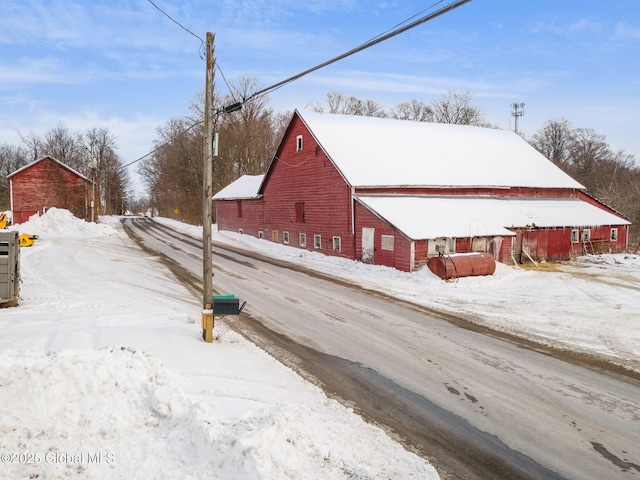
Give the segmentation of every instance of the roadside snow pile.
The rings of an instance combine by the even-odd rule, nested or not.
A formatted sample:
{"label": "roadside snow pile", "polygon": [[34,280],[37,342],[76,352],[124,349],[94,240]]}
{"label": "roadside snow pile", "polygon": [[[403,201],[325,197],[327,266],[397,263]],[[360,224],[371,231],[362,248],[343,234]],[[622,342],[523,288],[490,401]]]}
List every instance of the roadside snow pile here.
{"label": "roadside snow pile", "polygon": [[23,233],[28,233],[38,235],[49,234],[81,234],[86,237],[98,237],[108,235],[114,235],[115,231],[111,226],[87,222],[74,216],[67,209],[51,208],[43,215],[33,215],[27,222],[13,226],[13,230],[18,230]]}
{"label": "roadside snow pile", "polygon": [[10,350],[0,353],[0,448],[1,452],[18,452],[15,459],[4,458],[0,478],[81,478],[88,479],[130,478],[219,478],[230,479],[265,478],[318,478],[353,479],[392,478],[401,473],[403,478],[438,478],[433,468],[419,458],[411,456],[396,444],[392,444],[383,432],[359,419],[355,423],[352,411],[328,399],[321,409],[297,403],[273,406],[223,420],[215,419],[216,405],[191,401],[179,388],[180,382],[169,374],[160,361],[146,353],[122,346],[96,349],[67,349],[54,352],[39,352]]}

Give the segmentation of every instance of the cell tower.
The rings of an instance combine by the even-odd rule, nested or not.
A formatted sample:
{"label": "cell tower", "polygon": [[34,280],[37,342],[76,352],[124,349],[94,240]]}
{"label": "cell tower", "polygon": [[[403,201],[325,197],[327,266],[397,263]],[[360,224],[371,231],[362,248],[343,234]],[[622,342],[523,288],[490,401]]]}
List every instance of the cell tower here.
{"label": "cell tower", "polygon": [[518,118],[524,115],[524,109],[525,103],[512,103],[511,106],[513,110],[511,115],[515,118],[514,129],[515,133],[518,133]]}

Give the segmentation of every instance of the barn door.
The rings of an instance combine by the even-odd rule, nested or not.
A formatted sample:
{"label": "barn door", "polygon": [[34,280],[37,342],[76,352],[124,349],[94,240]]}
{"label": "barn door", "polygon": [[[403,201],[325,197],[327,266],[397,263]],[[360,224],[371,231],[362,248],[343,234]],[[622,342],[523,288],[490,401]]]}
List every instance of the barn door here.
{"label": "barn door", "polygon": [[362,263],[373,264],[374,262],[374,238],[375,228],[362,227]]}

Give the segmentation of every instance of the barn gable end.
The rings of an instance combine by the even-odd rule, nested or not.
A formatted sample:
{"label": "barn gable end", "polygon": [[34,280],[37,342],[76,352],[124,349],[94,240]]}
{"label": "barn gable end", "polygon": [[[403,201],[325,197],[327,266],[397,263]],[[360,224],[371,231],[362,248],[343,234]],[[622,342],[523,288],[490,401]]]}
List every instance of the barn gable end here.
{"label": "barn gable end", "polygon": [[91,181],[82,175],[50,156],[46,156],[14,172],[6,177],[10,180],[11,198],[11,205],[14,223],[22,223],[28,220],[33,214],[42,214],[49,208],[54,207],[66,209],[79,218],[90,220],[90,207]]}

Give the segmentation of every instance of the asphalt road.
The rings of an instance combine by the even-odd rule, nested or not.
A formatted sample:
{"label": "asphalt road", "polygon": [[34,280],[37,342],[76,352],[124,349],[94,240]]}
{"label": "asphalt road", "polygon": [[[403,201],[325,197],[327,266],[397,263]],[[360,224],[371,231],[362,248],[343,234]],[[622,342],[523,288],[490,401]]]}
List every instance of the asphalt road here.
{"label": "asphalt road", "polygon": [[[214,288],[220,293],[234,293],[249,303],[240,318],[229,323],[259,345],[371,421],[381,425],[401,443],[430,460],[443,478],[480,479],[539,479],[544,478],[591,479],[640,478],[640,379],[555,353],[550,350],[501,335],[446,316],[277,261],[262,259],[253,254],[214,248]],[[160,255],[185,285],[201,298],[201,242],[176,232],[149,219],[125,219],[125,227],[143,248]]]}

